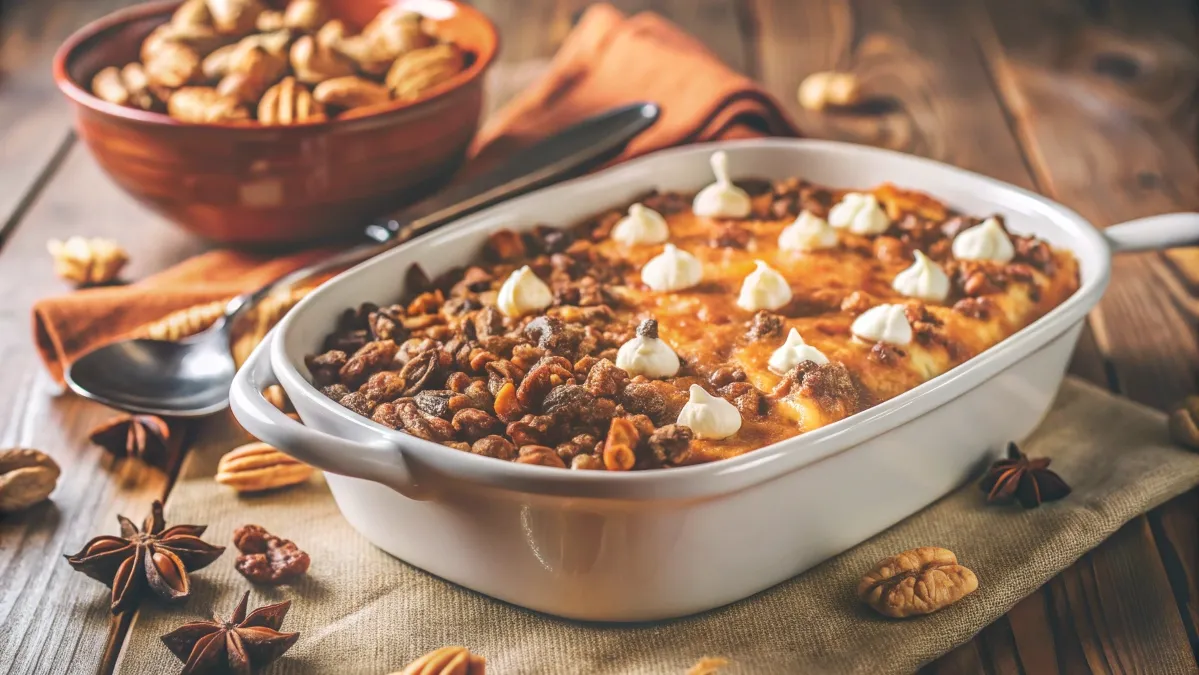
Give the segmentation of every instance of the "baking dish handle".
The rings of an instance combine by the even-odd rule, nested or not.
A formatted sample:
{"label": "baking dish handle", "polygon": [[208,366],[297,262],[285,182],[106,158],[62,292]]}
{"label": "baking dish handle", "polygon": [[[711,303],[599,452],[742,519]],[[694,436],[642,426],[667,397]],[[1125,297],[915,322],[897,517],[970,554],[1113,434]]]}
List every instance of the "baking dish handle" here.
{"label": "baking dish handle", "polygon": [[1177,247],[1199,245],[1199,213],[1171,213],[1133,220],[1106,228],[1102,232],[1109,242],[1114,253],[1167,249]]}
{"label": "baking dish handle", "polygon": [[251,435],[299,460],[325,471],[381,483],[412,499],[424,500],[429,498],[428,491],[418,485],[408,467],[401,447],[384,439],[369,441],[351,441],[313,429],[285,415],[263,396],[262,391],[269,386],[280,384],[271,364],[270,349],[274,334],[273,330],[256,348],[235,376],[230,392],[230,405],[235,418]]}

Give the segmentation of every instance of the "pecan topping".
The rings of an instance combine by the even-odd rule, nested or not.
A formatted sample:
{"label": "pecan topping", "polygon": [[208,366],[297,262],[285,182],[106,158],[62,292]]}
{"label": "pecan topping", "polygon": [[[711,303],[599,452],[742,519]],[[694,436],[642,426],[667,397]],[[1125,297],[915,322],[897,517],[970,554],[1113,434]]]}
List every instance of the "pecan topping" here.
{"label": "pecan topping", "polygon": [[892,556],[877,563],[863,578],[856,589],[859,598],[877,612],[892,618],[903,618],[935,612],[956,602],[977,589],[978,580],[972,571],[958,563],[956,556],[950,550],[934,547],[921,547]]}
{"label": "pecan topping", "polygon": [[1043,502],[1060,500],[1070,494],[1071,489],[1057,474],[1048,468],[1051,461],[1047,458],[1028,458],[1014,442],[1007,445],[1007,458],[994,462],[979,484],[979,488],[987,494],[987,502],[993,504],[1007,504],[1017,500],[1024,508],[1035,508]]}
{"label": "pecan topping", "polygon": [[235,547],[241,552],[236,561],[236,569],[251,582],[272,585],[289,583],[306,573],[310,565],[310,557],[292,542],[273,535],[260,526],[251,524],[235,529],[233,540]]}
{"label": "pecan topping", "polygon": [[225,549],[200,540],[207,526],[181,525],[166,528],[161,501],[154,501],[150,515],[146,518],[140,530],[127,518],[118,515],[121,533],[119,537],[102,535],[91,539],[79,553],[67,557],[67,561],[75,569],[112,587],[111,610],[114,615],[134,608],[143,597],[151,593],[165,600],[175,601],[187,598],[191,591],[189,573],[202,569],[216,560]]}
{"label": "pecan topping", "polygon": [[278,632],[290,607],[290,601],[265,606],[257,609],[247,615],[248,591],[244,594],[228,622],[215,617],[210,621],[197,621],[188,623],[160,638],[166,646],[184,664],[183,673],[193,674],[206,673],[241,673],[258,672],[277,659],[299,639],[300,633],[284,633]]}
{"label": "pecan topping", "polygon": [[632,421],[627,418],[619,417],[612,420],[610,428],[606,438],[603,453],[603,460],[605,467],[609,470],[626,471],[632,469],[636,462],[636,448],[640,440],[640,435]]}
{"label": "pecan topping", "polygon": [[781,316],[760,309],[754,316],[747,334],[748,339],[756,341],[759,340],[774,339],[782,336],[783,332],[783,320]]}

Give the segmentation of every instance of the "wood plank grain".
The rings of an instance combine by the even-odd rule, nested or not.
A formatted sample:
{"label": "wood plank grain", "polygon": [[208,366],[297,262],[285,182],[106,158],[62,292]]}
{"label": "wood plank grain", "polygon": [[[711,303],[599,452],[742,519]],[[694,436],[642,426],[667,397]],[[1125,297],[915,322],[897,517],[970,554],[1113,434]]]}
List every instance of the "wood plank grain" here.
{"label": "wood plank grain", "polygon": [[[980,43],[1028,152],[1032,169],[1049,193],[1101,226],[1141,216],[1199,207],[1199,166],[1195,162],[1199,49],[1193,29],[1198,11],[1194,4],[1167,0],[1103,2],[987,2],[993,32],[980,31]],[[1199,356],[1195,346],[1194,251],[1123,256],[1113,264],[1113,286],[1092,317],[1096,345],[1109,364],[1109,377],[1116,389],[1137,400],[1164,408],[1194,389]],[[1145,541],[1155,543],[1162,561],[1190,561],[1167,566],[1183,630],[1193,649],[1199,642],[1196,633],[1196,515],[1193,495],[1160,507],[1150,518],[1156,525]],[[1103,571],[1126,560],[1126,556],[1104,556],[1112,547],[1104,547],[1095,553],[1095,569]]]}
{"label": "wood plank grain", "polygon": [[[919,0],[798,3],[755,0],[762,81],[798,115],[801,129],[809,135],[873,144],[936,158],[1025,187],[1037,187],[1019,143],[1009,129],[1006,111],[991,83],[989,70],[968,27],[985,18],[979,5]],[[1012,616],[1009,627],[1022,643],[1018,654],[1013,643],[993,642],[975,650],[985,655],[986,667],[994,671],[1024,665],[1019,658],[1026,654],[1058,654],[1053,632],[1027,628],[1050,625],[1052,607],[1040,591],[1024,602],[1022,611]],[[850,70],[860,77],[867,95],[877,102],[868,107],[870,114],[855,112],[814,113],[798,109],[794,92],[806,74],[829,69]],[[1105,367],[1088,331],[1071,368],[1097,382],[1106,383]],[[1032,662],[1043,672],[1086,669],[1080,650],[1061,650],[1063,663]],[[962,656],[950,654],[949,672]],[[1147,582],[1166,586],[1164,576]]]}
{"label": "wood plank grain", "polygon": [[0,632],[0,672],[25,674],[93,672],[102,658],[108,636],[108,588],[70,569],[60,556],[76,552],[93,534],[116,533],[118,512],[139,521],[148,511],[151,500],[165,496],[170,476],[134,461],[114,461],[102,450],[85,441],[90,428],[113,413],[102,406],[62,392],[44,371],[30,339],[29,312],[34,299],[70,290],[53,275],[45,244],[47,238],[77,234],[111,237],[127,248],[132,258],[127,277],[138,278],[198,251],[200,243],[141,208],[109,182],[82,146],[75,146],[0,252],[0,268],[8,282],[0,296],[0,362],[6,366],[5,388],[0,389],[0,409],[5,411],[0,428],[0,447],[17,446],[37,447],[54,456],[64,473],[50,503],[0,521]]}
{"label": "wood plank grain", "polygon": [[57,46],[74,30],[118,7],[133,4],[138,0],[89,0],[85,2],[6,2],[3,6],[3,20],[0,24],[0,166],[0,240],[16,222],[69,146],[71,119],[70,107],[50,77],[50,64]]}

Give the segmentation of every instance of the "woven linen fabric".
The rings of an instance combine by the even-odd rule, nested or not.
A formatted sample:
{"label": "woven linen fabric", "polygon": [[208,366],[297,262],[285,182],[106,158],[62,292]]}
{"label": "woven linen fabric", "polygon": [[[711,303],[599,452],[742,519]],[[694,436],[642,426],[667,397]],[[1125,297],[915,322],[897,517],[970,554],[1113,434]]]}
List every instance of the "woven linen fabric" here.
{"label": "woven linen fabric", "polygon": [[[417,656],[443,645],[463,645],[488,659],[488,671],[497,674],[682,674],[702,656],[721,656],[733,662],[723,673],[908,673],[967,640],[1117,530],[1125,522],[1199,483],[1199,457],[1170,444],[1163,415],[1079,381],[1068,380],[1043,425],[1022,447],[1032,456],[1047,456],[1075,491],[1065,499],[1033,509],[987,506],[977,486],[969,484],[877,536],[791,580],[729,606],[687,618],[637,625],[584,624],[533,613],[450,584],[377,550],[345,523],[324,483],[318,477],[300,488],[259,497],[238,497],[212,480],[218,456],[244,438],[206,438],[189,456],[167,504],[167,522],[209,524],[206,540],[228,546],[234,527],[253,522],[294,541],[313,556],[308,576],[295,586],[253,588],[251,606],[291,599],[294,603],[282,629],[302,632],[298,643],[266,672],[275,675],[300,673],[380,675],[397,671]],[[853,591],[861,575],[882,557],[921,545],[946,546],[979,576],[980,589],[957,604],[930,616],[899,621],[882,618],[858,602]],[[117,672],[123,675],[175,673],[181,666],[158,638],[183,623],[216,613],[227,617],[242,592],[253,587],[235,571],[232,546],[215,564],[193,576],[194,594],[183,606],[146,605],[136,617]],[[1155,675],[1192,672],[1195,665],[1167,647],[1186,637],[1156,613],[1145,613],[1135,639]],[[97,584],[95,602],[106,602],[107,592]],[[1107,579],[1111,583],[1135,582],[1134,569],[1127,579]]]}

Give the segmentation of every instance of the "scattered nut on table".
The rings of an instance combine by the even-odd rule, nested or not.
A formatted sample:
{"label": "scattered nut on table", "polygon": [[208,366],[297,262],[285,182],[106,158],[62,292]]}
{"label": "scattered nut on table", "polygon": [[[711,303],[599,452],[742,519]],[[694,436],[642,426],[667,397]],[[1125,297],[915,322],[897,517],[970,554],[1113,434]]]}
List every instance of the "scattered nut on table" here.
{"label": "scattered nut on table", "polygon": [[232,487],[240,493],[265,491],[295,485],[307,481],[314,471],[312,467],[296,460],[265,443],[255,442],[238,447],[226,454],[220,459],[215,480],[219,483]]}
{"label": "scattered nut on table", "polygon": [[311,563],[310,557],[293,542],[274,535],[257,525],[249,524],[236,529],[233,536],[234,545],[241,554],[237,558],[235,564],[236,570],[253,583],[272,585],[291,583],[306,573]]}
{"label": "scattered nut on table", "polygon": [[11,513],[28,508],[46,499],[55,488],[61,470],[53,458],[38,450],[23,448],[0,449],[0,513]]}
{"label": "scattered nut on table", "polygon": [[486,663],[483,657],[473,654],[464,646],[443,647],[428,653],[409,664],[402,670],[390,675],[485,675]]}
{"label": "scattered nut on table", "polygon": [[798,89],[798,103],[807,110],[822,110],[830,106],[850,106],[859,102],[861,94],[857,76],[852,73],[827,71],[814,73],[805,78]]}
{"label": "scattered nut on table", "polygon": [[1176,443],[1192,450],[1199,451],[1199,396],[1189,396],[1172,411],[1168,419],[1168,428],[1171,439]]}
{"label": "scattered nut on table", "polygon": [[47,248],[53,259],[55,275],[80,287],[107,284],[116,280],[120,272],[129,259],[124,249],[114,242],[106,239],[74,236],[64,241],[55,239],[47,241]]}
{"label": "scattered nut on table", "polygon": [[932,613],[953,604],[977,589],[978,581],[973,571],[959,564],[954,553],[946,549],[937,547],[920,547],[891,556],[877,563],[863,578],[857,587],[857,594],[862,601],[884,616],[902,618]]}

